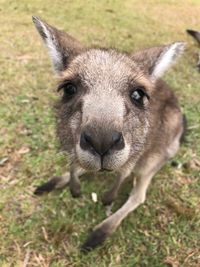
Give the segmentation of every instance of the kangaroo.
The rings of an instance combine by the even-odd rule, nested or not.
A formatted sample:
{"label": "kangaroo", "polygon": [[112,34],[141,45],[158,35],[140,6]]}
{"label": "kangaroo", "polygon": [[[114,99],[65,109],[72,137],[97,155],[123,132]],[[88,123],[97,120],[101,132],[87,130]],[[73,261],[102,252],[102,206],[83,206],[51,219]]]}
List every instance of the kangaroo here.
{"label": "kangaroo", "polygon": [[68,159],[71,164],[70,171],[65,173],[62,177],[54,177],[50,180],[36,189],[35,194],[41,194],[57,188],[63,188],[69,185],[72,196],[77,197],[81,196],[81,185],[78,177],[87,172],[113,171],[117,177],[114,184],[103,196],[102,200],[104,205],[110,205],[116,198],[121,185],[132,172],[137,178],[136,183],[133,183],[133,188],[126,202],[115,212],[95,227],[92,233],[81,247],[81,251],[89,251],[99,245],[118,228],[127,215],[145,201],[147,189],[153,177],[169,159],[175,155],[180,145],[184,132],[184,124],[185,120],[174,94],[165,82],[159,79],[184,49],[184,43],[180,42],[150,48],[131,54],[123,53],[113,49],[97,48],[87,48],[68,34],[51,26],[37,17],[33,17],[33,21],[47,48],[55,71],[59,78],[58,90],[63,94],[56,104],[57,133],[62,149],[68,153]]}
{"label": "kangaroo", "polygon": [[[199,45],[200,45],[200,32],[198,31],[188,29],[186,30],[188,34],[189,34],[196,40]],[[200,72],[200,52],[198,56],[198,61],[196,67],[197,65],[197,67]]]}
{"label": "kangaroo", "polygon": [[188,29],[186,30],[188,34],[189,34],[196,40],[199,45],[200,43],[200,32],[198,31]]}

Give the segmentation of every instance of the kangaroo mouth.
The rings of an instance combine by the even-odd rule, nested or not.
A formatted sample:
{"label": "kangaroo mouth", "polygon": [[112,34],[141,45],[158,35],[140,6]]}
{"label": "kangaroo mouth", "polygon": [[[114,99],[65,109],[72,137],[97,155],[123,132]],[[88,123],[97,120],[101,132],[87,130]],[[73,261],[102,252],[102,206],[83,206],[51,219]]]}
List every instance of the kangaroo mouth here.
{"label": "kangaroo mouth", "polygon": [[104,172],[105,171],[110,172],[114,171],[111,169],[103,168],[103,166],[100,170],[99,168],[99,172]]}

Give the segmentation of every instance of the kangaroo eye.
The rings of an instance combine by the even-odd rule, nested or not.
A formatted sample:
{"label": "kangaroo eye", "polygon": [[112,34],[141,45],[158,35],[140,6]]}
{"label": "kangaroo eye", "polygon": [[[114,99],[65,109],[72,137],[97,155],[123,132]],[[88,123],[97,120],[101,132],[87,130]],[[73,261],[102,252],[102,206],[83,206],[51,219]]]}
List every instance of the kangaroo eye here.
{"label": "kangaroo eye", "polygon": [[77,91],[77,87],[73,84],[71,83],[67,83],[69,84],[66,84],[63,88],[65,95],[69,95],[70,96],[74,95]]}
{"label": "kangaroo eye", "polygon": [[64,91],[64,95],[67,96],[74,96],[72,95],[76,94],[77,90],[77,88],[73,83],[67,82],[69,83],[64,83],[59,85],[58,90],[59,91],[62,89]]}
{"label": "kangaroo eye", "polygon": [[134,102],[136,104],[140,105],[141,107],[144,103],[144,99],[145,97],[149,98],[148,96],[142,88],[138,88],[133,91],[132,92],[130,96],[133,103]]}

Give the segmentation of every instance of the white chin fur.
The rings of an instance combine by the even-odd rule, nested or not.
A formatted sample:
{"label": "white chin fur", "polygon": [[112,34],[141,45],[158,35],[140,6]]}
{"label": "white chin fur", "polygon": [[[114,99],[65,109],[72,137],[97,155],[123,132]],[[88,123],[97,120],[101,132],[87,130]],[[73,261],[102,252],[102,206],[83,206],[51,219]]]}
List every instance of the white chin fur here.
{"label": "white chin fur", "polygon": [[[126,144],[124,150],[116,151],[112,154],[105,156],[103,164],[103,168],[115,171],[115,170],[119,170],[127,161],[129,156],[130,148]],[[82,150],[80,146],[78,144],[76,147],[76,156],[81,166],[82,167],[86,169],[91,170],[97,171],[101,169],[101,161],[99,156],[96,156],[92,154],[88,151]]]}
{"label": "white chin fur", "polygon": [[78,144],[76,147],[76,156],[80,164],[84,169],[98,171],[101,167],[101,162],[99,157],[96,157],[89,152],[81,149],[81,148]]}

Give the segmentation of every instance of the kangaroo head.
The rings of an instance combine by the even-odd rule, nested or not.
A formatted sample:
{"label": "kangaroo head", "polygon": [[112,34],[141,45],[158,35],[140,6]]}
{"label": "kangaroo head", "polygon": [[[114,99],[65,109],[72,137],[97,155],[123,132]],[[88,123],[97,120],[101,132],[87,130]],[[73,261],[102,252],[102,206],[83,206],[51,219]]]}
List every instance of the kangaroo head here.
{"label": "kangaroo head", "polygon": [[157,80],[168,68],[183,49],[183,43],[178,43],[147,49],[132,55],[128,55],[111,49],[90,49],[86,48],[69,35],[49,25],[34,16],[33,20],[48,49],[56,73],[60,76],[58,90],[62,92],[62,96],[57,106],[58,135],[64,150],[68,151],[71,159],[79,164],[84,168],[90,170],[118,170],[130,161],[136,162],[143,152],[148,141],[148,137],[151,125],[151,118],[154,111],[151,107],[156,91],[156,84]]}

